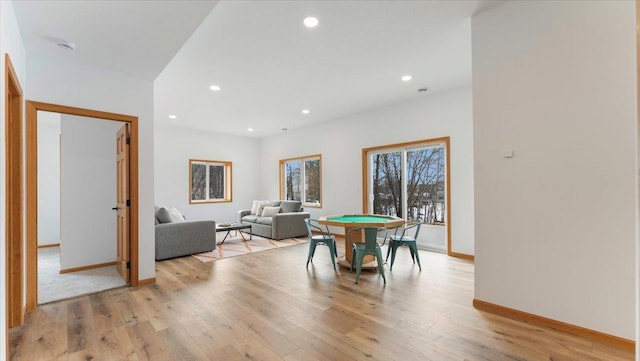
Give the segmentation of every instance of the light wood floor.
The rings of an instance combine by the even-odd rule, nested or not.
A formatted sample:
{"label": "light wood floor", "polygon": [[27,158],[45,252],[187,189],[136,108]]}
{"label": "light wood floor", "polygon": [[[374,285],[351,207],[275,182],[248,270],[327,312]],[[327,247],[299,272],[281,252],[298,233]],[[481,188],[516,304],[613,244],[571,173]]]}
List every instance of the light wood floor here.
{"label": "light wood floor", "polygon": [[10,331],[11,360],[283,360],[291,361],[318,360],[489,360],[582,360],[633,360],[632,353],[552,330],[533,326],[477,311],[472,307],[474,270],[473,263],[433,253],[421,252],[422,273],[412,264],[407,250],[399,251],[392,273],[386,267],[388,283],[385,288],[377,272],[364,272],[358,285],[353,283],[355,274],[344,270],[332,271],[326,246],[319,246],[313,264],[304,269],[308,245],[301,245],[203,264],[190,256],[156,263],[157,284],[136,288],[125,288],[46,305],[28,314],[26,324]]}

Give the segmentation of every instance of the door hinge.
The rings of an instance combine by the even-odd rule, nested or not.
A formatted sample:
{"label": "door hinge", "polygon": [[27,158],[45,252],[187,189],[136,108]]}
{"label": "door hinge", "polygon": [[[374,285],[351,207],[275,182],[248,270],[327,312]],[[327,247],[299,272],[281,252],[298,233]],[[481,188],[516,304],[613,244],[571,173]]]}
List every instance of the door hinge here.
{"label": "door hinge", "polygon": [[126,140],[126,144],[129,145],[130,145],[130,137],[127,137]]}
{"label": "door hinge", "polygon": [[130,261],[127,261],[126,266],[127,269],[130,269],[131,268],[131,264]]}
{"label": "door hinge", "polygon": [[126,206],[129,207],[131,206],[131,204],[130,200],[127,200],[126,202]]}

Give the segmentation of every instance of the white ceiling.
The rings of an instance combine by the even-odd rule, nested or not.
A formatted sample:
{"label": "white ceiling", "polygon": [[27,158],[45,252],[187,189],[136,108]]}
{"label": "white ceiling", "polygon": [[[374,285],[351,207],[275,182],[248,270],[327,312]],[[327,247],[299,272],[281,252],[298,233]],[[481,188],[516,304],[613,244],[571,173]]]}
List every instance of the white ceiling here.
{"label": "white ceiling", "polygon": [[[154,94],[156,122],[245,136],[262,137],[324,121],[333,120],[369,109],[410,100],[471,83],[471,15],[498,4],[502,0],[412,1],[263,1],[256,1],[39,1],[13,1],[27,51],[38,56],[59,56],[63,50],[56,45],[58,40],[74,41],[77,47],[72,56],[147,79],[155,79]],[[310,15],[317,17],[321,23],[314,30],[304,27],[301,20]],[[400,77],[406,74],[414,76],[410,82],[401,82]],[[212,83],[223,88],[218,93],[208,89]],[[429,88],[427,93],[417,93],[418,88]],[[311,113],[303,116],[301,109],[309,109]],[[167,117],[173,113],[179,118],[172,120]]]}
{"label": "white ceiling", "polygon": [[[67,0],[19,0],[13,2],[20,30],[28,54],[46,58],[72,56],[78,60],[109,68],[149,80],[154,80],[160,73],[215,5],[217,1],[135,1],[93,0],[89,1]],[[57,45],[61,40],[76,43],[76,48],[71,54]]]}

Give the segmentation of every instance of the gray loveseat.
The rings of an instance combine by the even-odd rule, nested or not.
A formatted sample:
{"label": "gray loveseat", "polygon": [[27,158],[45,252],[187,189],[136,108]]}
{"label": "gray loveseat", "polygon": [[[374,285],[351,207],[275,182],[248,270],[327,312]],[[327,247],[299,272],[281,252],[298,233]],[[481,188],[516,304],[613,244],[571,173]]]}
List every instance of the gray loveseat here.
{"label": "gray loveseat", "polygon": [[238,211],[238,222],[251,225],[251,232],[256,235],[276,240],[304,236],[308,234],[304,220],[310,217],[310,213],[304,212],[300,201],[276,200],[278,201],[268,201],[268,207],[280,207],[277,213],[269,216],[264,216],[253,213],[251,209],[247,209]]}
{"label": "gray loveseat", "polygon": [[161,260],[210,251],[214,250],[216,245],[216,230],[215,221],[209,220],[185,221],[183,215],[168,213],[166,207],[155,207],[155,260]]}

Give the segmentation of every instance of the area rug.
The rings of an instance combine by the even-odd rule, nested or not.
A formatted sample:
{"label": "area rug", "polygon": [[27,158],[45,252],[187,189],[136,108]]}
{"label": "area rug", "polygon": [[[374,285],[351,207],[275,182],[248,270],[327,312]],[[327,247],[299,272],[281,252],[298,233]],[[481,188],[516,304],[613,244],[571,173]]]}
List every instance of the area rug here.
{"label": "area rug", "polygon": [[202,253],[191,255],[202,262],[209,262],[222,259],[254,253],[301,244],[308,243],[308,238],[292,238],[280,240],[273,240],[253,235],[251,240],[248,239],[248,235],[244,235],[248,240],[245,241],[240,237],[227,238],[223,244],[216,245],[216,249],[210,252]]}

